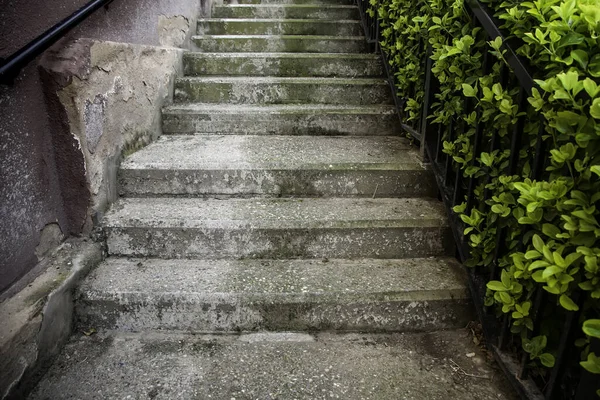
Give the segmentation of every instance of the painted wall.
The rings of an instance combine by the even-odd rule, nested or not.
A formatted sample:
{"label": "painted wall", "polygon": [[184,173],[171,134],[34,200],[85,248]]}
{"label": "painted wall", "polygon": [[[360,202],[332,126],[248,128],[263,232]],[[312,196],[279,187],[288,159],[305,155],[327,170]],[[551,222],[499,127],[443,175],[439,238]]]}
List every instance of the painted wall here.
{"label": "painted wall", "polygon": [[[82,150],[80,136],[73,132],[73,118],[65,108],[66,100],[57,95],[71,81],[57,82],[53,68],[38,68],[39,59],[26,67],[12,86],[0,86],[0,295],[14,282],[28,272],[51,250],[67,236],[85,234],[91,230],[93,223],[90,208],[98,205],[98,200],[90,188],[86,167],[86,155]],[[184,45],[199,9],[199,0],[115,0],[106,10],[99,10],[51,50],[55,57],[64,57],[61,70],[66,80],[78,80],[77,76],[83,71],[78,53],[68,53],[71,48],[81,49],[81,45],[73,46],[75,39],[85,38],[142,45],[176,47]],[[0,57],[6,57],[48,28],[86,3],[88,0],[0,0]],[[69,56],[74,60],[73,70],[69,71]]]}

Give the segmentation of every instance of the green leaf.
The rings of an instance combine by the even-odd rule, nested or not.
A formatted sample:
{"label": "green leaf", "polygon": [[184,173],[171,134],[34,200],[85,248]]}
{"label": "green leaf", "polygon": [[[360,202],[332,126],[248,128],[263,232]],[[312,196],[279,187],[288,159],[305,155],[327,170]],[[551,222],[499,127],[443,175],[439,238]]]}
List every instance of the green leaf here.
{"label": "green leaf", "polygon": [[561,230],[554,225],[552,224],[547,223],[542,225],[542,232],[546,235],[554,239],[555,239],[557,235],[561,233]]}
{"label": "green leaf", "polygon": [[470,85],[465,83],[462,84],[463,93],[465,97],[476,97],[477,95],[477,90]]}
{"label": "green leaf", "polygon": [[588,61],[588,54],[584,50],[578,49],[577,50],[573,50],[570,54],[571,56],[581,67],[584,71],[587,67]]}
{"label": "green leaf", "polygon": [[592,319],[585,321],[583,324],[583,331],[586,335],[597,338],[600,338],[600,319]]}
{"label": "green leaf", "polygon": [[527,259],[536,259],[540,257],[541,257],[541,253],[540,253],[536,250],[531,250],[526,252],[524,257]]}
{"label": "green leaf", "polygon": [[498,281],[489,281],[486,286],[488,289],[499,292],[504,292],[508,290],[508,288],[503,285],[502,282]]}
{"label": "green leaf", "polygon": [[544,269],[542,276],[543,279],[547,279],[552,276],[556,274],[560,273],[564,270],[562,268],[558,266],[553,265]]}
{"label": "green leaf", "polygon": [[588,371],[595,374],[600,374],[600,358],[595,355],[595,353],[589,353],[588,356],[587,360],[580,363],[580,365]]}
{"label": "green leaf", "polygon": [[543,253],[544,246],[544,242],[539,235],[535,234],[532,239],[533,245],[536,250],[541,253]]}
{"label": "green leaf", "polygon": [[555,364],[555,359],[553,355],[549,353],[544,353],[539,356],[540,360],[540,361],[545,367],[552,368]]}
{"label": "green leaf", "polygon": [[528,268],[529,271],[535,270],[536,269],[545,267],[550,265],[550,263],[544,260],[537,260],[539,261],[534,261]]}
{"label": "green leaf", "polygon": [[575,311],[579,310],[579,308],[575,302],[569,297],[564,294],[560,296],[559,301],[562,307],[570,311]]}
{"label": "green leaf", "polygon": [[593,118],[598,119],[600,119],[600,98],[595,98],[593,101],[592,105],[590,107],[590,114]]}

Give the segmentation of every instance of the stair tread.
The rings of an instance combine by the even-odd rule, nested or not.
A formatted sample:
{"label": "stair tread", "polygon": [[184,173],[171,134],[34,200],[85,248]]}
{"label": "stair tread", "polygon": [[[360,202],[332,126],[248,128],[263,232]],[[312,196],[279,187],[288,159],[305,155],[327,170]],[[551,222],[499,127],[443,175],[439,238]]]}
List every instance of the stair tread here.
{"label": "stair tread", "polygon": [[260,76],[188,76],[176,78],[178,82],[203,83],[212,83],[253,84],[275,84],[279,83],[286,84],[320,84],[343,85],[388,85],[388,81],[383,78],[369,78],[327,77],[282,77]]}
{"label": "stair tread", "polygon": [[331,301],[342,302],[354,299],[377,301],[413,301],[467,299],[468,295],[465,272],[454,258],[430,258],[387,260],[370,259],[348,260],[340,259],[324,260],[176,260],[119,258],[114,257],[106,260],[90,274],[80,288],[82,295],[89,300],[98,300],[123,295],[140,296],[149,298],[170,296],[184,298],[192,301],[222,293],[223,298],[243,295],[245,299],[267,299],[279,302],[295,302],[302,301],[325,302]]}
{"label": "stair tread", "polygon": [[415,198],[378,198],[372,199],[354,198],[271,198],[229,199],[225,200],[193,198],[123,198],[118,200],[104,218],[104,226],[112,228],[127,227],[144,228],[211,229],[271,229],[278,230],[301,229],[340,229],[407,228],[441,228],[447,226],[445,210],[441,202],[435,199]]}
{"label": "stair tread", "polygon": [[273,3],[269,4],[231,4],[215,5],[214,8],[288,8],[311,9],[325,9],[329,10],[342,9],[357,9],[356,5],[346,5],[324,4],[315,3],[309,4],[280,4]]}
{"label": "stair tread", "polygon": [[379,55],[371,53],[314,53],[298,52],[294,53],[286,52],[229,52],[225,53],[219,52],[205,52],[189,51],[185,53],[185,57],[216,58],[291,58],[295,59],[308,58],[318,58],[345,59],[349,58],[354,59],[361,59],[378,60],[380,59]]}
{"label": "stair tread", "polygon": [[223,104],[207,103],[195,103],[183,103],[167,106],[163,108],[163,112],[170,113],[196,113],[201,112],[205,113],[228,114],[248,113],[249,114],[264,113],[269,114],[306,113],[322,114],[331,113],[366,114],[393,114],[397,112],[393,105],[365,105],[361,106],[341,104],[312,104],[308,103],[298,104],[228,104],[225,108]]}
{"label": "stair tread", "polygon": [[[127,398],[188,399],[322,399],[326,398],[356,400],[439,399],[513,400],[517,399],[500,371],[487,364],[485,353],[473,343],[468,329],[427,333],[401,334],[345,334],[257,333],[238,335],[199,335],[157,332],[96,334],[90,337],[79,335],[71,339],[55,363],[31,395],[30,400],[74,398],[89,399],[93,393],[103,398]],[[453,365],[460,366],[461,374],[457,374]]]}
{"label": "stair tread", "polygon": [[360,24],[360,20],[350,19],[345,20],[335,19],[320,19],[312,18],[308,19],[294,18],[203,18],[198,20],[200,22],[220,22],[243,23],[290,23],[305,24],[309,23],[338,24]]}
{"label": "stair tread", "polygon": [[244,169],[259,170],[266,169],[289,170],[307,170],[318,169],[331,171],[364,169],[375,170],[422,170],[426,169],[419,159],[418,153],[405,138],[399,137],[372,136],[368,137],[328,136],[314,137],[296,136],[211,135],[181,136],[173,135],[162,137],[157,141],[130,156],[122,163],[121,168],[125,170],[143,169],[180,170],[209,169],[224,169],[229,170]]}
{"label": "stair tread", "polygon": [[268,39],[272,40],[285,39],[295,39],[318,40],[335,40],[339,41],[346,40],[353,40],[366,41],[365,36],[352,36],[330,35],[194,35],[191,40],[198,39],[216,38],[225,39]]}

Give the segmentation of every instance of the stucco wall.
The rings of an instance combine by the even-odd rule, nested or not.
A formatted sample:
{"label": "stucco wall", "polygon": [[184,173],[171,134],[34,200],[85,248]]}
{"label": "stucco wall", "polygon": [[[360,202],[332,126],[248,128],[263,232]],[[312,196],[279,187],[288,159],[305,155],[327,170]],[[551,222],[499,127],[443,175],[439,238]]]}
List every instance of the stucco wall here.
{"label": "stucco wall", "polygon": [[[101,202],[91,187],[85,164],[91,153],[81,145],[78,134],[65,135],[65,131],[72,131],[77,112],[68,111],[57,93],[81,78],[88,79],[100,70],[94,67],[86,73],[82,68],[80,56],[67,51],[66,58],[71,55],[75,61],[71,72],[64,66],[60,70],[64,80],[56,79],[57,64],[53,63],[47,68],[38,68],[39,60],[34,61],[20,75],[12,87],[0,86],[0,293],[4,292],[11,284],[33,268],[40,259],[66,236],[86,233],[91,229],[90,206],[98,206]],[[54,55],[66,56],[62,50],[73,48],[73,40],[83,38],[151,46],[183,46],[189,36],[199,9],[199,0],[115,0],[109,7],[98,11],[53,48]],[[60,20],[85,4],[88,0],[57,0],[51,1],[15,0],[0,0],[0,57],[5,57]],[[104,106],[94,103],[95,94],[87,108],[92,112]],[[131,90],[138,90],[138,84],[132,76],[129,83]],[[163,88],[155,88],[160,98],[165,95]],[[164,56],[172,61],[173,53]]]}

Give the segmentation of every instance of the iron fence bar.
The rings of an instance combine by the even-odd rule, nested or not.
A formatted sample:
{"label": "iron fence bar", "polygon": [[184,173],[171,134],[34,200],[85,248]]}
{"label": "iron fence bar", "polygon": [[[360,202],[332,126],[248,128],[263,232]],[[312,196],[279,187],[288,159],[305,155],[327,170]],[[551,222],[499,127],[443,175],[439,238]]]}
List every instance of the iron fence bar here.
{"label": "iron fence bar", "polygon": [[[429,46],[425,60],[424,92],[421,117],[419,121],[410,125],[403,120],[401,122],[402,128],[412,134],[420,134],[421,144],[421,151],[425,159],[429,159],[438,185],[440,196],[448,212],[451,230],[457,246],[457,253],[462,262],[466,262],[470,250],[462,231],[464,225],[457,214],[452,211],[452,207],[462,201],[463,192],[467,189],[463,184],[465,178],[460,170],[456,171],[454,185],[449,184],[452,177],[452,158],[448,156],[440,162],[440,151],[443,140],[441,125],[435,131],[429,119],[433,94],[436,93],[436,81],[431,72],[432,63]],[[501,254],[500,249],[506,245],[506,229],[500,229],[496,239],[496,250],[493,270],[484,272],[474,269],[468,270],[470,288],[473,295],[473,300],[487,340],[498,340],[498,346],[491,345],[495,357],[513,385],[522,397],[532,399],[543,399],[540,391],[528,375],[528,353],[523,354],[519,364],[503,351],[511,337],[509,319],[506,315],[501,322],[483,304],[487,283],[499,270],[496,265]],[[473,14],[473,22],[478,23],[492,40],[499,36],[503,39],[504,56],[519,83],[518,112],[522,114],[527,108],[527,97],[535,85],[528,65],[517,56],[514,45],[502,35],[496,21],[491,15],[488,8],[482,5],[476,0],[466,0],[466,4]],[[523,140],[526,117],[519,115],[511,131],[510,144],[510,153],[507,173],[514,176],[520,164],[520,149]],[[535,150],[530,159],[532,179],[538,179],[542,175],[545,162],[544,151],[544,124],[542,120],[535,146]],[[543,304],[547,295],[541,289],[537,289],[533,295],[533,306],[530,313],[534,321],[534,329],[530,337],[539,335],[541,319],[544,312]],[[480,157],[483,134],[483,123],[475,128],[474,160]],[[558,367],[555,378],[550,383],[559,381],[562,374],[558,369],[564,370],[569,352],[561,348],[557,357]],[[467,196],[469,209],[473,207],[475,184],[474,180],[469,179]],[[397,110],[400,116],[403,106],[394,84],[393,91]],[[582,379],[579,391],[589,396],[591,386]],[[379,47],[388,77],[393,75],[383,50]],[[489,144],[491,152],[498,147],[499,136],[494,135]],[[356,0],[361,7],[361,15],[364,24],[364,10],[369,6],[366,1]],[[373,26],[369,33],[371,42],[375,33],[378,44],[379,34]],[[449,125],[451,138],[456,125],[454,121]],[[560,337],[568,350],[569,338]],[[574,326],[573,322],[564,321],[564,327]],[[412,86],[413,95],[418,88]],[[483,68],[489,68],[489,63],[485,63]],[[571,328],[567,329],[571,334],[575,330]],[[485,191],[484,195],[489,198],[489,192]],[[553,393],[556,389],[546,388]]]}
{"label": "iron fence bar", "polygon": [[521,86],[530,94],[532,89],[535,85],[532,75],[529,71],[531,70],[530,66],[518,55],[511,45],[507,42],[505,37],[501,32],[498,26],[500,25],[492,15],[488,7],[482,4],[477,0],[466,0],[465,2],[471,10],[492,41],[499,36],[503,41],[503,50],[507,50],[504,56],[519,81]]}
{"label": "iron fence bar", "polygon": [[[545,292],[542,288],[537,288],[535,292],[535,297],[532,309],[530,313],[533,317],[533,329],[530,337],[535,337],[539,332],[541,323],[542,311],[542,307],[545,301]],[[528,376],[528,372],[529,370],[527,361],[530,357],[529,353],[525,352],[524,353],[521,358],[519,377],[521,379],[526,379]]]}
{"label": "iron fence bar", "polygon": [[[480,120],[481,112],[481,107],[477,106],[477,116],[476,129],[473,148],[473,157],[472,162],[474,165],[481,153],[481,148],[483,136],[483,131],[484,127]],[[469,180],[467,192],[467,205],[466,209],[468,213],[472,209],[474,200],[475,184],[475,177],[471,176]],[[488,74],[491,68],[491,63],[489,53],[485,53],[484,57],[483,66],[484,71],[483,72],[484,76]]]}
{"label": "iron fence bar", "polygon": [[[452,159],[451,155],[446,154],[445,168],[444,179],[444,186],[447,186],[452,170]],[[454,134],[453,136],[454,124],[454,119],[451,119],[450,123],[448,127],[448,133],[450,141],[453,140]]]}
{"label": "iron fence bar", "polygon": [[[573,326],[575,322],[579,320],[580,311],[568,311],[561,332],[557,354],[555,361],[555,365],[553,368],[544,393],[546,399],[553,400],[556,394],[556,385],[559,383],[558,378],[563,375],[567,362],[565,361],[569,356],[567,349],[574,347],[574,331]],[[579,304],[579,310],[581,310],[583,306],[581,299],[580,293],[575,292],[571,295],[573,301]]]}
{"label": "iron fence bar", "polygon": [[[590,400],[596,391],[600,389],[600,379],[598,379],[598,375],[583,369],[582,374],[577,390],[574,400]],[[590,352],[594,353],[598,356],[600,356],[600,339],[594,338],[590,338]]]}

